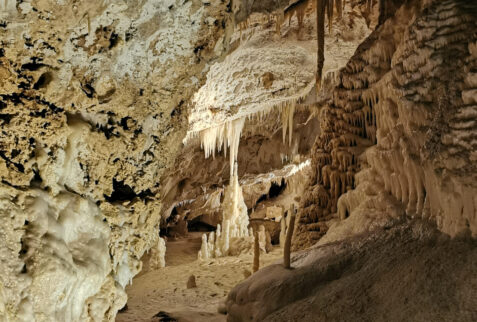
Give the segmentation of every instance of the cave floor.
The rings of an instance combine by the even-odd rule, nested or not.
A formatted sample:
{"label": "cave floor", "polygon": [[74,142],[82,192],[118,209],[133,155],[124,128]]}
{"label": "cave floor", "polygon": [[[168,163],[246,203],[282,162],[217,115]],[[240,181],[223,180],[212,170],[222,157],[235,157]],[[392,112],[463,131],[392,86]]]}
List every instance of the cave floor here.
{"label": "cave floor", "polygon": [[[197,260],[197,253],[200,249],[202,233],[196,232],[185,238],[167,242],[166,261],[166,267],[158,270],[145,271],[134,278],[133,283],[126,288],[128,296],[127,310],[117,314],[116,322],[151,321],[155,315],[161,312],[163,318],[167,316],[180,322],[208,322],[225,321],[227,316],[217,313],[218,304],[223,301],[231,289],[237,284],[245,279],[244,270],[251,270],[253,258],[251,254],[200,261]],[[261,254],[260,267],[268,266],[282,257],[282,248],[274,247],[273,251],[267,254]],[[188,279],[192,274],[196,277],[197,288],[187,289],[186,285]],[[149,265],[147,257],[143,259],[145,269]],[[162,321],[158,317],[155,321]]]}

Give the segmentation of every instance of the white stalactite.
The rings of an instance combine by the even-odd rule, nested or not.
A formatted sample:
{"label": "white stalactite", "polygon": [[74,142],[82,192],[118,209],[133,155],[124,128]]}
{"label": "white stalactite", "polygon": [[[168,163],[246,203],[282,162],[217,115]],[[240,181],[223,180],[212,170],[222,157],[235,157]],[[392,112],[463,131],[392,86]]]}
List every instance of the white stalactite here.
{"label": "white stalactite", "polygon": [[245,122],[245,118],[240,118],[225,123],[215,127],[213,127],[200,131],[199,137],[200,135],[201,146],[204,150],[206,159],[211,156],[215,159],[215,152],[216,148],[220,152],[223,146],[225,155],[228,147],[230,150],[230,175],[232,178],[234,165],[237,159],[238,149],[242,130]]}
{"label": "white stalactite", "polygon": [[289,136],[289,140],[288,144],[291,145],[292,140],[293,128],[293,120],[296,106],[296,102],[292,101],[291,103],[282,108],[281,112],[282,132],[283,144],[285,144],[286,135],[288,130]]}

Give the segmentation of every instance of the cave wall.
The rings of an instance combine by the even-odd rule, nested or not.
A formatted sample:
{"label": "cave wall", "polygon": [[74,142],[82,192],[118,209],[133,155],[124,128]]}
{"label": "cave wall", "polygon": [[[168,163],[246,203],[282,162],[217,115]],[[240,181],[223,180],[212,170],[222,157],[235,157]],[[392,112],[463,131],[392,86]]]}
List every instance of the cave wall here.
{"label": "cave wall", "polygon": [[63,1],[43,0],[19,2],[8,0],[0,3],[0,252],[0,321],[46,321],[113,320],[117,312],[126,302],[125,286],[141,268],[140,257],[157,242],[161,206],[159,193],[160,179],[174,160],[185,133],[190,95],[200,87],[209,64],[222,56],[228,48],[230,31],[234,30],[228,2],[220,1],[93,1]]}
{"label": "cave wall", "polygon": [[270,14],[277,10],[282,9],[289,5],[290,1],[288,0],[232,0],[232,10],[233,8],[236,23],[240,23],[248,19],[249,16],[253,13],[261,13]]}
{"label": "cave wall", "polygon": [[327,241],[371,229],[379,223],[381,217],[406,215],[428,218],[435,222],[440,230],[452,236],[463,234],[477,235],[477,201],[475,197],[475,108],[475,40],[476,4],[465,1],[407,2],[360,46],[355,55],[341,72],[340,83],[334,91],[333,100],[321,113],[322,133],[315,143],[312,165],[312,184],[305,195],[294,245],[298,249],[313,245],[333,226],[336,234],[326,237]]}

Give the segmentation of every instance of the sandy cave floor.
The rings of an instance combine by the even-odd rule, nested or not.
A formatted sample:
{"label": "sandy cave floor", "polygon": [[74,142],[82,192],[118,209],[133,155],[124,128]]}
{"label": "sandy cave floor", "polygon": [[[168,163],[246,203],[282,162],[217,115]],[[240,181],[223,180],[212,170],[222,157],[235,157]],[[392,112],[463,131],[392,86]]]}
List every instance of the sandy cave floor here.
{"label": "sandy cave floor", "polygon": [[[167,242],[166,261],[166,267],[158,270],[147,271],[148,259],[144,258],[144,273],[139,274],[126,289],[128,296],[127,310],[117,314],[116,322],[151,321],[154,316],[160,312],[166,312],[168,316],[180,322],[211,322],[226,321],[226,316],[217,313],[218,304],[224,300],[230,290],[237,284],[245,279],[243,270],[251,271],[253,258],[251,254],[200,261],[197,260],[197,254],[200,248],[202,232],[192,232],[188,237]],[[261,268],[271,264],[282,258],[282,249],[277,246],[268,254],[261,254],[260,263]],[[187,289],[186,284],[190,275],[195,275],[197,288]]]}

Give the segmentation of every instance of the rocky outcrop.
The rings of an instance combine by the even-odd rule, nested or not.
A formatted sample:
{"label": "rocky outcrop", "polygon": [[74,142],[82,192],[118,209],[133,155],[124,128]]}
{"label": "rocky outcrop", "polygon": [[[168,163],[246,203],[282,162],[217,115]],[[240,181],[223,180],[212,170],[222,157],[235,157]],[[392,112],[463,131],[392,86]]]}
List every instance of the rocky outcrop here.
{"label": "rocky outcrop", "polygon": [[256,321],[302,321],[306,322],[325,321],[420,321],[424,320],[441,321],[474,321],[477,317],[476,277],[477,249],[474,241],[467,239],[451,239],[426,221],[418,220],[409,221],[401,218],[368,234],[357,235],[344,241],[310,248],[292,255],[292,269],[285,269],[281,263],[264,267],[231,290],[227,299],[227,321],[233,322]]}
{"label": "rocky outcrop", "polygon": [[[475,5],[459,1],[445,1],[421,7],[408,4],[401,8],[396,15],[381,26],[363,43],[341,73],[339,86],[335,89],[332,103],[320,113],[322,133],[314,144],[312,184],[305,197],[295,240],[296,249],[312,245],[321,238],[331,225],[344,226],[348,233],[367,230],[373,220],[379,221],[379,214],[387,215],[403,213],[434,219],[443,232],[454,235],[468,231],[476,235],[475,179],[475,171],[473,159],[475,125],[468,119],[472,113],[472,82],[475,40]],[[396,210],[390,211],[390,205],[399,204]],[[407,16],[419,16],[410,21]],[[347,190],[357,188],[343,196]]]}
{"label": "rocky outcrop", "polygon": [[363,99],[374,108],[377,126],[377,144],[366,151],[363,157],[362,171],[356,175],[357,189],[346,194],[338,201],[338,215],[342,218],[349,213],[351,222],[347,224],[343,222],[339,230],[344,230],[355,220],[360,220],[363,227],[363,218],[367,217],[366,221],[371,222],[382,213],[387,212],[390,207],[378,191],[383,191],[409,216],[426,218],[437,223],[437,228],[453,237],[461,234],[477,237],[477,190],[475,152],[477,145],[477,128],[472,116],[476,109],[475,83],[473,81],[477,58],[476,46],[477,38],[476,33],[477,5],[463,1],[436,2],[425,8],[421,17],[417,18],[405,32],[403,42],[397,47],[392,59],[392,70],[363,94]]}
{"label": "rocky outcrop", "polygon": [[0,320],[15,321],[46,321],[113,320],[117,311],[126,303],[124,288],[141,269],[141,257],[146,250],[157,244],[161,205],[159,195],[160,179],[173,161],[184,137],[190,96],[199,88],[209,65],[226,52],[233,25],[228,3],[221,1],[98,1],[94,2],[34,1],[17,2],[8,0],[1,3],[0,24],[0,218]]}

